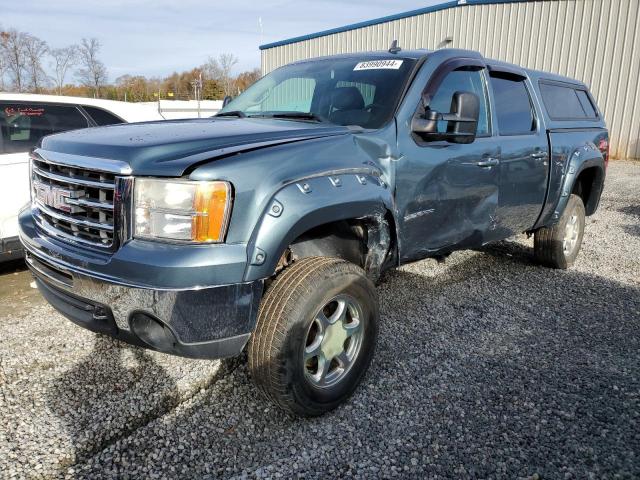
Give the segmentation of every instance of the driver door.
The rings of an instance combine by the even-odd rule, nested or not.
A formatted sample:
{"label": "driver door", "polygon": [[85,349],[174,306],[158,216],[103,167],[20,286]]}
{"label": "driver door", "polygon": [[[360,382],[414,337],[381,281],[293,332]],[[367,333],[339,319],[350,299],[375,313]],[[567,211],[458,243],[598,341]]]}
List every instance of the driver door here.
{"label": "driver door", "polygon": [[[428,108],[441,113],[449,113],[453,95],[456,91],[471,92],[478,96],[480,107],[475,141],[468,144],[451,143],[445,140],[430,141],[410,132],[413,141],[405,142],[404,157],[397,163],[396,178],[396,195],[402,239],[400,256],[402,263],[462,248],[470,248],[479,246],[494,238],[496,226],[496,212],[498,205],[499,179],[499,148],[492,134],[486,71],[484,66],[474,64],[464,65],[458,61],[451,67],[445,63],[442,68],[450,67],[448,72],[436,71],[432,78],[439,78],[436,87],[431,80],[426,89],[429,101]],[[438,123],[438,132],[447,132],[447,121]]]}

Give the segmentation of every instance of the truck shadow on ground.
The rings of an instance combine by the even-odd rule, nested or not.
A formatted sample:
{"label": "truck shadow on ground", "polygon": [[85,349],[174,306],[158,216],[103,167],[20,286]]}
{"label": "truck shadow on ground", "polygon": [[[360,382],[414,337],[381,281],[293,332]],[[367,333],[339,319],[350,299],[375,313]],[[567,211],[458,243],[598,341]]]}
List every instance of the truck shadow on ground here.
{"label": "truck shadow on ground", "polygon": [[[166,472],[169,464],[175,476],[217,478],[246,473],[253,474],[336,478],[357,473],[366,476],[390,476],[392,465],[406,476],[483,477],[527,477],[537,472],[544,478],[604,476],[637,472],[640,468],[637,456],[638,398],[640,290],[577,270],[559,271],[534,266],[530,249],[520,244],[504,242],[477,252],[455,253],[445,266],[432,262],[434,271],[416,264],[387,274],[377,290],[381,300],[382,321],[376,358],[361,387],[347,403],[331,413],[313,420],[293,418],[272,407],[255,391],[243,362],[200,394],[156,422],[147,414],[135,416],[141,397],[160,395],[166,408],[172,401],[172,381],[138,349],[131,350],[140,363],[137,369],[124,368],[115,354],[106,351],[128,348],[100,336],[94,353],[61,379],[50,399],[54,411],[63,416],[71,434],[82,450],[96,453],[90,462],[80,458],[75,470],[91,477],[107,466],[120,474]],[[103,444],[91,444],[91,436],[104,437],[114,411],[126,412],[130,419]],[[156,376],[152,390],[136,390],[135,376]],[[113,394],[113,379],[130,378],[123,384],[132,391]],[[381,463],[378,470],[369,470],[370,457]],[[166,441],[181,446],[167,454]],[[331,465],[331,471],[317,471],[317,464]],[[332,459],[317,463],[319,457]]]}
{"label": "truck shadow on ground", "polygon": [[12,260],[3,262],[0,263],[0,275],[5,275],[22,272],[27,270],[27,266],[23,259],[16,260]]}
{"label": "truck shadow on ground", "polygon": [[618,211],[631,218],[632,223],[627,225],[623,225],[622,227],[624,231],[631,235],[640,236],[640,205],[630,205],[623,207],[619,208]]}
{"label": "truck shadow on ground", "polygon": [[83,460],[100,451],[171,409],[179,403],[175,381],[145,351],[96,333],[92,351],[72,368],[59,377],[48,393],[48,408],[63,421],[70,441],[74,448],[73,457],[68,459],[70,464]]}

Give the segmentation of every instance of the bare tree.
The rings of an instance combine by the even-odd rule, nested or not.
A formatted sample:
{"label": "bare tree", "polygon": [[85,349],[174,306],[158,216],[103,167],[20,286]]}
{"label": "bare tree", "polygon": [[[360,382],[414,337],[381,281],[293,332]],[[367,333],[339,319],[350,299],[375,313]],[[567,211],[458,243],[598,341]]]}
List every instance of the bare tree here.
{"label": "bare tree", "polygon": [[202,65],[201,69],[202,69],[203,73],[207,79],[218,80],[221,78],[222,74],[220,66],[218,60],[212,57],[208,57],[208,59],[206,63]]}
{"label": "bare tree", "polygon": [[102,62],[98,59],[98,54],[101,46],[99,41],[95,38],[88,39],[83,38],[78,50],[80,63],[83,67],[76,74],[81,83],[85,86],[94,89],[94,96],[98,97],[100,93],[100,87],[106,83],[108,77],[106,68]]}
{"label": "bare tree", "polygon": [[62,95],[62,89],[63,89],[66,76],[70,68],[74,66],[78,60],[78,45],[71,45],[66,47],[50,50],[50,55],[54,61],[50,64],[54,71],[53,79],[59,96]]}
{"label": "bare tree", "polygon": [[228,53],[220,54],[219,59],[220,67],[222,72],[222,76],[221,80],[223,85],[225,95],[232,95],[234,92],[234,85],[233,78],[231,72],[232,68],[237,64],[239,60],[235,55]]}
{"label": "bare tree", "polygon": [[7,68],[6,66],[6,62],[3,56],[1,50],[0,52],[0,91],[4,91],[5,89],[5,76]]}
{"label": "bare tree", "polygon": [[42,64],[44,56],[48,53],[49,48],[46,42],[32,35],[28,34],[25,37],[26,70],[29,76],[29,83],[31,88],[34,92],[38,93],[43,86],[48,82],[48,77],[45,72]]}
{"label": "bare tree", "polygon": [[232,95],[234,92],[234,80],[231,74],[232,69],[238,62],[238,58],[234,55],[230,53],[221,53],[217,59],[209,57],[207,62],[202,67],[206,75],[209,79],[216,80],[220,82],[223,88],[225,95]]}
{"label": "bare tree", "polygon": [[6,65],[6,61],[4,57],[4,53],[2,45],[5,32],[0,24],[0,92],[5,90],[5,77],[7,69]]}
{"label": "bare tree", "polygon": [[15,90],[19,92],[23,90],[25,81],[27,62],[26,45],[25,47],[27,34],[20,32],[15,29],[11,29],[6,31],[0,32],[0,55],[4,60],[6,70],[8,73],[12,84]]}

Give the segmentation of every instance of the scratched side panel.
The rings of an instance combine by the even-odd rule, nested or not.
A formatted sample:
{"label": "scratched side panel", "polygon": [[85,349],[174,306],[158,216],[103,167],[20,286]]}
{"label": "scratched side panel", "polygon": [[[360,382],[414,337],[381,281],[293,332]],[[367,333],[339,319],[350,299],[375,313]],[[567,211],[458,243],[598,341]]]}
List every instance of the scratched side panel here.
{"label": "scratched side panel", "polygon": [[552,131],[548,133],[551,150],[551,158],[549,188],[544,208],[535,228],[551,225],[556,223],[563,211],[576,179],[585,168],[595,167],[599,169],[604,181],[604,159],[597,146],[601,140],[608,140],[608,134],[605,128],[600,129],[591,129],[567,131]]}

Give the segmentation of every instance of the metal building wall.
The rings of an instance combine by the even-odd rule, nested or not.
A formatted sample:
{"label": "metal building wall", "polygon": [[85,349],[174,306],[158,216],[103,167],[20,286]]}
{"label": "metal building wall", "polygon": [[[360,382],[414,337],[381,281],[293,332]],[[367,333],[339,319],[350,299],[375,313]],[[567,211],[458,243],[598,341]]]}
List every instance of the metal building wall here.
{"label": "metal building wall", "polygon": [[398,39],[400,46],[407,49],[421,48],[434,49],[445,37],[453,37],[452,47],[478,50],[485,56],[518,64],[526,67],[549,71],[579,79],[588,84],[605,116],[611,135],[611,154],[613,158],[640,158],[640,95],[638,84],[640,73],[640,0],[535,0],[508,3],[464,5],[386,22],[265,49],[261,52],[263,74],[295,60],[326,55],[371,50],[386,50],[393,39]]}

